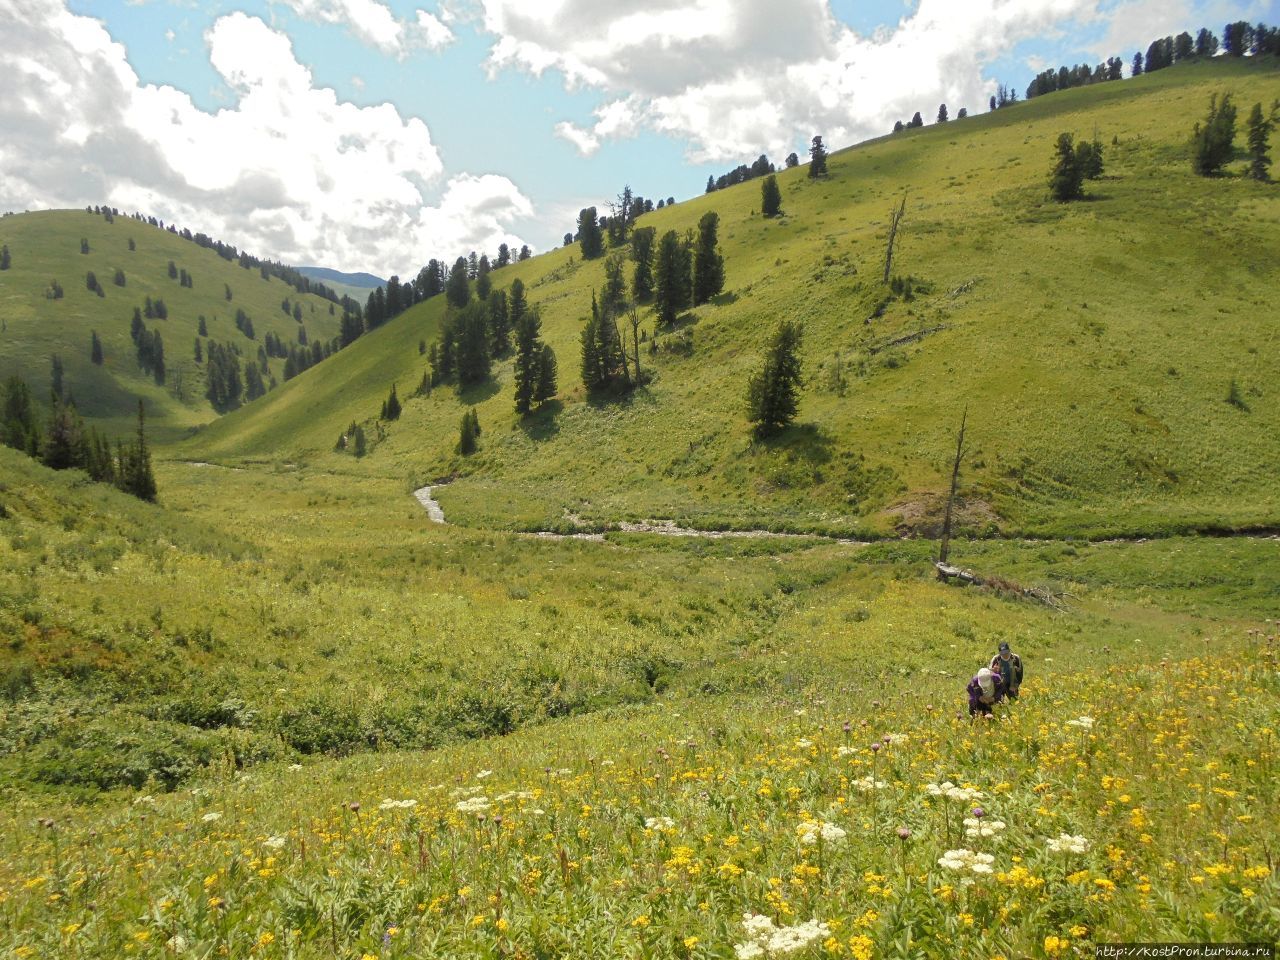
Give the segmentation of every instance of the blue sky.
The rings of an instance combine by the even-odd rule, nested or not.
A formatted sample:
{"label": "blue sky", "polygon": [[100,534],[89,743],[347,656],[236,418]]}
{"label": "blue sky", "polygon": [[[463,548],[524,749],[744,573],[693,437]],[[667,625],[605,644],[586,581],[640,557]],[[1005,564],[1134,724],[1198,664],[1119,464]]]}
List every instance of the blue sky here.
{"label": "blue sky", "polygon": [[[0,6],[0,26],[17,39],[0,57],[0,67],[44,107],[45,116],[0,116],[18,132],[0,156],[13,181],[0,188],[0,209],[79,205],[105,199],[212,233],[265,255],[382,275],[412,273],[429,257],[493,249],[502,241],[544,249],[558,242],[581,205],[606,203],[626,182],[644,196],[685,198],[700,191],[706,179],[766,151],[776,163],[821,132],[832,148],[882,133],[917,109],[931,122],[941,102],[979,112],[998,81],[1022,90],[1041,65],[1097,61],[1116,53],[1127,61],[1157,35],[1240,19],[1276,21],[1275,2],[1206,0],[915,0],[656,0],[650,4],[604,0],[247,0],[9,0]],[[40,161],[54,151],[80,153],[55,166]],[[74,102],[77,94],[98,101],[95,110]]]}

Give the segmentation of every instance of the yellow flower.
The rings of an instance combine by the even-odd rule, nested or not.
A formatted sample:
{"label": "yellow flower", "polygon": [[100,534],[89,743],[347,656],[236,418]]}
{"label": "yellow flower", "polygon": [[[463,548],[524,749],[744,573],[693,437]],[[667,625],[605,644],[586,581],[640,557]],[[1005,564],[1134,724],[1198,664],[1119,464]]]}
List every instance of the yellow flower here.
{"label": "yellow flower", "polygon": [[1043,943],[1045,953],[1050,956],[1055,956],[1066,951],[1069,947],[1070,941],[1059,937],[1055,935],[1050,935],[1045,938]]}
{"label": "yellow flower", "polygon": [[499,918],[495,923],[496,928],[501,932],[506,932],[509,928],[509,923],[506,918]]}
{"label": "yellow flower", "polygon": [[269,931],[265,931],[258,937],[257,944],[258,947],[264,947],[274,942],[275,936],[273,932]]}
{"label": "yellow flower", "polygon": [[686,950],[692,950],[700,940],[697,936],[690,936],[683,939],[683,944]]}
{"label": "yellow flower", "polygon": [[637,928],[645,928],[649,926],[651,922],[649,915],[641,915],[634,918],[631,922],[630,926]]}
{"label": "yellow flower", "polygon": [[81,928],[81,924],[77,923],[70,923],[62,927],[62,933],[66,936],[72,936]]}

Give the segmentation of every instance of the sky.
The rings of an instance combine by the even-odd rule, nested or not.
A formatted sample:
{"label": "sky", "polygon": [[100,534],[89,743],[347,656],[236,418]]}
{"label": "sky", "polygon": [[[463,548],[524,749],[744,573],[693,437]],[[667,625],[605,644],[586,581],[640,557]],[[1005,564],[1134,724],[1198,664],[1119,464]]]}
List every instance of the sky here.
{"label": "sky", "polygon": [[684,199],[702,192],[707,179],[766,153],[776,164],[820,134],[830,150],[885,133],[917,111],[933,123],[939,104],[980,113],[999,82],[1020,91],[1044,67],[1131,57],[1157,37],[1241,19],[1276,23],[1278,0],[525,0],[0,0],[0,212],[103,204],[144,213],[286,263],[411,277],[430,257],[451,260],[472,250],[494,255],[500,242],[541,251],[557,245],[584,205],[605,208],[626,184],[643,197]]}

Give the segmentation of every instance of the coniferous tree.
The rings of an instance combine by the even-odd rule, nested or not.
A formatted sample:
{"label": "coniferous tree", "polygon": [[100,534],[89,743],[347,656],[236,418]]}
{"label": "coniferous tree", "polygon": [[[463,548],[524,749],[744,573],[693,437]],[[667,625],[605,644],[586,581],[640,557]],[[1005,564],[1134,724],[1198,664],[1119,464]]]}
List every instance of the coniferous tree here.
{"label": "coniferous tree", "polygon": [[64,370],[62,361],[60,355],[54,354],[51,358],[51,392],[55,401],[62,401],[64,398]]}
{"label": "coniferous tree", "polygon": [[673,230],[662,236],[657,252],[655,271],[655,303],[660,324],[668,326],[674,323],[680,312],[691,304],[692,293],[691,259],[686,245]]}
{"label": "coniferous tree", "polygon": [[1194,53],[1194,41],[1190,33],[1185,31],[1174,37],[1173,50],[1174,62],[1179,62],[1191,58]]}
{"label": "coniferous tree", "polygon": [[520,279],[516,279],[511,285],[509,295],[508,319],[510,327],[513,331],[517,328],[528,308],[524,284]]}
{"label": "coniferous tree", "polygon": [[719,254],[717,234],[719,218],[715,212],[708,212],[700,218],[698,229],[698,237],[693,259],[693,282],[694,304],[706,303],[722,292],[724,285],[724,272],[723,257]]}
{"label": "coniferous tree", "polygon": [[1272,105],[1272,111],[1269,117],[1264,115],[1261,102],[1257,102],[1253,107],[1247,122],[1247,140],[1250,159],[1249,176],[1256,180],[1265,181],[1269,178],[1268,169],[1272,161],[1268,155],[1269,137],[1280,113],[1280,100]]}
{"label": "coniferous tree", "polygon": [[646,302],[653,296],[654,283],[653,268],[653,252],[656,230],[652,227],[639,227],[632,231],[631,256],[635,264],[632,280],[632,290],[635,301]]}
{"label": "coniferous tree", "polygon": [[598,329],[599,319],[598,308],[593,296],[592,313],[580,334],[581,354],[581,378],[588,391],[593,390],[602,385],[603,380],[598,345]]}
{"label": "coniferous tree", "polygon": [[466,258],[460,256],[456,261],[446,283],[446,298],[449,304],[457,308],[465,307],[470,299],[470,288],[468,278],[468,268]]}
{"label": "coniferous tree", "polygon": [[121,269],[117,268],[114,272],[114,276],[113,281],[116,286],[125,287],[127,282],[125,272]]}
{"label": "coniferous tree", "polygon": [[620,313],[626,301],[625,256],[620,251],[610,255],[605,263],[605,281],[601,293],[601,306],[604,312],[612,317]]}
{"label": "coniferous tree", "polygon": [[761,201],[762,215],[766,217],[777,217],[781,212],[782,195],[778,185],[776,176],[771,174],[763,180],[761,190]]}
{"label": "coniferous tree", "polygon": [[[488,270],[484,270],[479,275],[476,281],[476,298],[480,301],[487,301],[492,291],[492,282]],[[486,261],[482,260],[482,263]]]}
{"label": "coniferous tree", "polygon": [[1197,34],[1195,42],[1195,55],[1198,57],[1211,57],[1217,54],[1219,43],[1218,38],[1207,28],[1201,28]]}
{"label": "coniferous tree", "polygon": [[1204,176],[1216,175],[1232,156],[1235,131],[1236,109],[1227,93],[1219,99],[1217,95],[1212,95],[1208,115],[1203,125],[1197,122],[1192,135],[1192,160],[1194,172]]}
{"label": "coniferous tree", "polygon": [[457,314],[453,330],[456,371],[460,385],[465,387],[481,383],[489,378],[491,369],[490,336],[487,313],[484,305],[477,302],[469,305]]}
{"label": "coniferous tree", "polygon": [[367,440],[364,432],[362,426],[356,425],[353,432],[353,450],[354,454],[357,458],[361,458],[367,454]]}
{"label": "coniferous tree", "polygon": [[1236,21],[1225,26],[1222,41],[1223,50],[1231,57],[1240,57],[1249,52],[1253,41],[1253,26],[1246,21]]}
{"label": "coniferous tree", "polygon": [[60,470],[83,466],[83,423],[73,404],[56,397],[41,451],[42,463],[51,469]]}
{"label": "coniferous tree", "polygon": [[802,367],[798,352],[802,336],[800,325],[791,321],[783,321],[772,336],[763,366],[749,381],[747,391],[748,420],[754,425],[754,434],[761,439],[781,431],[794,420],[798,407],[798,394],[802,381]]}
{"label": "coniferous tree", "polygon": [[91,362],[96,365],[101,366],[104,361],[103,349],[100,339],[95,331],[91,331]]}
{"label": "coniferous tree", "polygon": [[967,112],[967,108],[962,107],[957,113],[957,119],[964,119],[968,116]]}
{"label": "coniferous tree", "polygon": [[208,336],[207,326],[205,317],[201,314],[198,319],[198,336]]}
{"label": "coniferous tree", "polygon": [[1143,72],[1143,56],[1141,52],[1136,52],[1133,57],[1131,69],[1131,75],[1134,77],[1140,76]]}
{"label": "coniferous tree", "polygon": [[0,441],[10,448],[21,450],[34,457],[40,445],[40,436],[31,394],[26,382],[14,374],[6,381],[3,396],[3,406],[0,410]]}
{"label": "coniferous tree", "polygon": [[537,396],[538,382],[542,367],[542,343],[540,337],[540,317],[536,308],[525,311],[515,329],[516,351],[514,366],[515,396],[515,411],[522,416],[530,412]]}
{"label": "coniferous tree", "polygon": [[597,210],[594,206],[580,210],[577,228],[577,232],[583,259],[596,259],[604,254],[604,240],[599,226]]}
{"label": "coniferous tree", "polygon": [[246,359],[244,365],[244,375],[243,380],[246,399],[252,401],[264,395],[267,391],[259,366],[253,359]]}
{"label": "coniferous tree", "polygon": [[10,251],[7,245],[0,246],[0,270],[8,270],[11,266],[11,256]]}
{"label": "coniferous tree", "polygon": [[811,142],[810,151],[810,163],[808,173],[809,178],[816,178],[827,174],[827,154],[821,136],[814,136]]}
{"label": "coniferous tree", "polygon": [[460,429],[457,451],[461,456],[467,456],[475,452],[477,448],[476,417],[474,408],[470,408],[461,416]]}
{"label": "coniferous tree", "polygon": [[389,421],[399,420],[402,410],[402,406],[397,396],[396,387],[393,383],[389,396],[384,404],[383,414],[382,419]]}
{"label": "coniferous tree", "polygon": [[528,245],[522,245],[519,256],[519,261],[524,261],[530,259],[531,255],[531,250]]}
{"label": "coniferous tree", "polygon": [[88,240],[85,238],[81,238],[80,243],[80,251],[82,255],[87,255],[90,251],[90,246]]}
{"label": "coniferous tree", "polygon": [[948,121],[948,112],[945,102],[939,106],[936,123],[944,123]]}
{"label": "coniferous tree", "polygon": [[138,400],[138,426],[135,442],[128,447],[124,448],[126,455],[117,472],[118,480],[123,490],[145,501],[154,502],[158,493],[151,461],[151,457],[145,433],[145,422],[143,402]]}
{"label": "coniferous tree", "polygon": [[1072,135],[1068,133],[1061,133],[1056,144],[1056,160],[1050,175],[1050,188],[1052,197],[1061,203],[1079,199],[1082,195],[1083,172],[1075,148]]}
{"label": "coniferous tree", "polygon": [[533,401],[536,405],[540,405],[554,398],[557,392],[557,363],[555,355],[550,345],[543,343],[539,352],[537,368],[537,378],[534,391]]}
{"label": "coniferous tree", "polygon": [[798,166],[799,162],[798,156],[794,151],[785,158],[785,166],[789,169]]}
{"label": "coniferous tree", "polygon": [[714,192],[717,188],[715,179],[713,175],[709,175],[705,189],[705,193],[709,193]]}
{"label": "coniferous tree", "polygon": [[1104,167],[1102,143],[1095,137],[1093,141],[1082,141],[1076,145],[1077,162],[1081,175],[1085,179],[1096,179],[1102,175]]}
{"label": "coniferous tree", "polygon": [[510,336],[511,328],[507,292],[500,290],[492,290],[487,301],[487,315],[492,355],[496,357],[505,356],[510,348]]}
{"label": "coniferous tree", "polygon": [[511,262],[511,252],[507,243],[503,242],[499,244],[495,267],[500,268],[506,266]]}
{"label": "coniferous tree", "polygon": [[195,337],[194,340],[194,351],[193,353],[194,361],[198,364],[203,362],[203,354],[202,343],[199,337]]}

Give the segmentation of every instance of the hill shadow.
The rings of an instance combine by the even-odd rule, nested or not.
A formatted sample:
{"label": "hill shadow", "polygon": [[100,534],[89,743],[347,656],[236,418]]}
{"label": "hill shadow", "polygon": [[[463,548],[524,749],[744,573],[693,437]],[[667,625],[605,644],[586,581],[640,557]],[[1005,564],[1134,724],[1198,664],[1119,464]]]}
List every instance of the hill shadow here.
{"label": "hill shadow", "polygon": [[726,306],[734,303],[738,301],[739,297],[736,292],[728,291],[730,292],[724,292],[712,298],[710,302],[716,306]]}
{"label": "hill shadow", "polygon": [[535,411],[519,420],[519,427],[532,441],[543,441],[558,435],[560,429],[558,417],[563,410],[563,402],[558,399],[554,399],[544,404]]}

